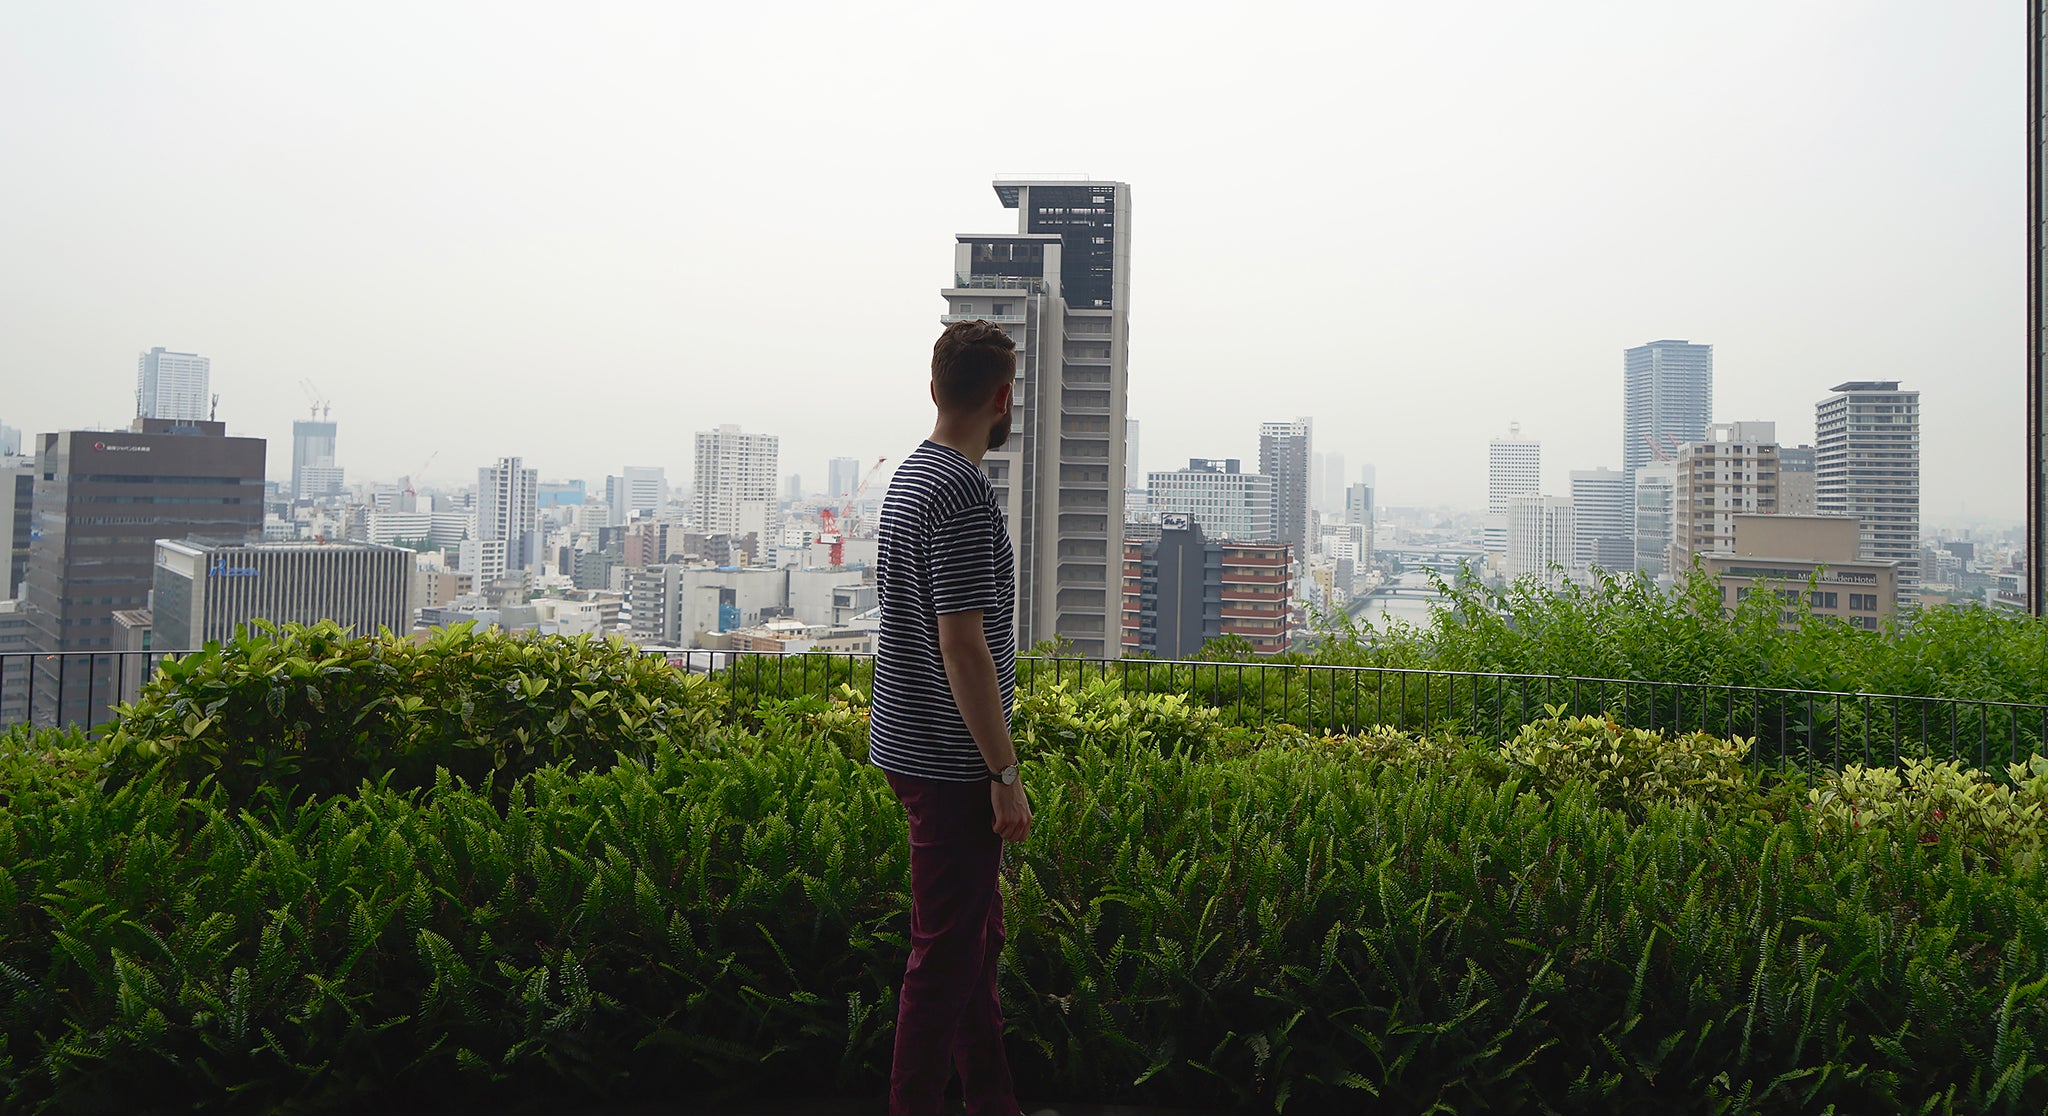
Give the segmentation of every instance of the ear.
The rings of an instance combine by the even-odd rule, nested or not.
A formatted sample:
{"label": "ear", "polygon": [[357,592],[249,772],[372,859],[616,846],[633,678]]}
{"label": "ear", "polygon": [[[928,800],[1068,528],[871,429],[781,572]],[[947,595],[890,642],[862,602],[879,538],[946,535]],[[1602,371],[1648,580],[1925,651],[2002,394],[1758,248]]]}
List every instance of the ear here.
{"label": "ear", "polygon": [[935,407],[938,405],[936,390],[936,383],[928,384],[928,393]]}

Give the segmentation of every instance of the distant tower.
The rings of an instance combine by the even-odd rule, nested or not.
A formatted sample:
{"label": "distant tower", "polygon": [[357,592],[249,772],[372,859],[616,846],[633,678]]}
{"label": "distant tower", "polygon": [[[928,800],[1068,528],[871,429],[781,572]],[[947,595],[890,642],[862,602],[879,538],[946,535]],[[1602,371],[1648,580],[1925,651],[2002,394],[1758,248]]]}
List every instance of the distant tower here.
{"label": "distant tower", "polygon": [[1508,542],[1507,514],[1511,500],[1520,496],[1540,495],[1540,441],[1522,437],[1519,423],[1512,423],[1508,435],[1489,441],[1488,466],[1488,503],[1485,533],[1485,548],[1489,554],[1506,554]]}
{"label": "distant tower", "polygon": [[1125,506],[1130,226],[1131,187],[1118,181],[1020,177],[995,180],[994,188],[1003,206],[1018,210],[1015,233],[957,235],[943,323],[982,318],[1001,326],[1018,347],[1013,419],[1009,442],[983,459],[1017,550],[1017,638],[1020,648],[1059,637],[1084,656],[1120,655]]}
{"label": "distant tower", "polygon": [[[521,457],[500,458],[497,465],[479,468],[477,496],[477,537],[479,541],[502,545],[505,571],[536,569],[541,565],[538,517],[538,475],[536,469],[525,468]],[[481,568],[477,572],[487,575],[495,570]]]}
{"label": "distant tower", "polygon": [[209,417],[209,401],[210,359],[196,354],[172,352],[162,347],[155,347],[141,354],[138,360],[137,417],[192,421],[207,421]]}
{"label": "distant tower", "polygon": [[832,500],[841,501],[854,496],[861,478],[861,463],[857,458],[835,457],[828,463],[828,482],[826,493]]}
{"label": "distant tower", "polygon": [[343,484],[343,471],[336,464],[337,424],[331,421],[297,420],[293,422],[292,495],[294,500],[315,499],[339,493]]}
{"label": "distant tower", "polygon": [[1611,573],[1629,573],[1635,566],[1634,530],[1631,523],[1632,493],[1625,473],[1603,467],[1589,470],[1575,470],[1570,473],[1571,495],[1576,535],[1577,565],[1582,568],[1598,567]]}
{"label": "distant tower", "polygon": [[696,434],[694,509],[697,528],[709,534],[755,535],[757,554],[766,554],[775,543],[779,525],[779,439],[777,435],[743,433],[736,424],[727,424]]}
{"label": "distant tower", "polygon": [[1312,419],[1303,417],[1291,422],[1270,422],[1262,424],[1259,432],[1260,474],[1273,478],[1277,540],[1294,546],[1293,555],[1298,562],[1312,554],[1319,537],[1317,512],[1313,502],[1314,470]]}
{"label": "distant tower", "polygon": [[1711,419],[1713,396],[1713,346],[1681,340],[1661,340],[1624,350],[1624,428],[1623,469],[1631,486],[1639,467],[1675,453],[1676,446],[1705,439]]}
{"label": "distant tower", "polygon": [[[1820,515],[1853,516],[1862,521],[1860,555],[1864,560],[1897,561],[1898,604],[1901,610],[1916,604],[1920,579],[1920,402],[1918,390],[1900,390],[1898,381],[1854,381],[1837,385],[1816,405],[1815,502]],[[2040,587],[2029,585],[2029,592],[2040,593]]]}

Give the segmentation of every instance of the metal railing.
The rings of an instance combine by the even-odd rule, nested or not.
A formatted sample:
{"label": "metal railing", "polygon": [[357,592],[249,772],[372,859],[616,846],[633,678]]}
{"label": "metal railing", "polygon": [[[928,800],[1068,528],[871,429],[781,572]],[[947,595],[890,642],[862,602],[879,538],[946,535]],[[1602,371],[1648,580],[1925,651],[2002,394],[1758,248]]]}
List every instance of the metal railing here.
{"label": "metal railing", "polygon": [[[1628,727],[1751,738],[1754,762],[1810,766],[1897,762],[1906,757],[1957,759],[1987,770],[2048,751],[2048,705],[1972,699],[1564,676],[1266,662],[1026,657],[1018,659],[1018,691],[1026,696],[1046,687],[1110,680],[1131,692],[1181,695],[1215,709],[1232,724],[1288,723],[1312,734],[1352,733],[1385,725],[1409,733],[1457,732],[1502,741],[1555,708],[1569,715],[1605,715]],[[0,726],[69,724],[92,730],[110,723],[115,706],[133,699],[160,664],[181,652],[0,653]],[[648,649],[678,669],[716,675],[745,702],[775,697],[832,696],[843,684],[866,690],[872,656],[843,652],[786,653]]]}

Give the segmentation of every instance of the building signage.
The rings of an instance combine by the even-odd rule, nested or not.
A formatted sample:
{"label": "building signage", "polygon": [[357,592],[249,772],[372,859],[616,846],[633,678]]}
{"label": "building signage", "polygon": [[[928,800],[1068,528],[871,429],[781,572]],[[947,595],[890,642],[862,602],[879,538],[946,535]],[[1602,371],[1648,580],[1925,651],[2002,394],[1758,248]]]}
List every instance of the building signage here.
{"label": "building signage", "polygon": [[147,445],[134,445],[110,444],[102,442],[96,442],[93,446],[93,450],[112,452],[133,452],[144,453],[152,451],[152,447]]}
{"label": "building signage", "polygon": [[235,567],[227,565],[225,561],[215,563],[208,568],[208,575],[214,577],[259,577],[261,572],[258,568],[244,567]]}

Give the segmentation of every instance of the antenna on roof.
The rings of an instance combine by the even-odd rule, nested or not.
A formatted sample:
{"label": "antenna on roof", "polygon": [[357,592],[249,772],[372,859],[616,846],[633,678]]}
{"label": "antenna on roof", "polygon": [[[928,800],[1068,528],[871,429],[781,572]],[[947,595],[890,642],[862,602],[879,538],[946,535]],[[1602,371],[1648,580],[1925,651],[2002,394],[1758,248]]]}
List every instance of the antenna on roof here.
{"label": "antenna on roof", "polygon": [[218,402],[220,397],[218,393],[213,393],[211,397],[209,416],[209,421],[217,421]]}

